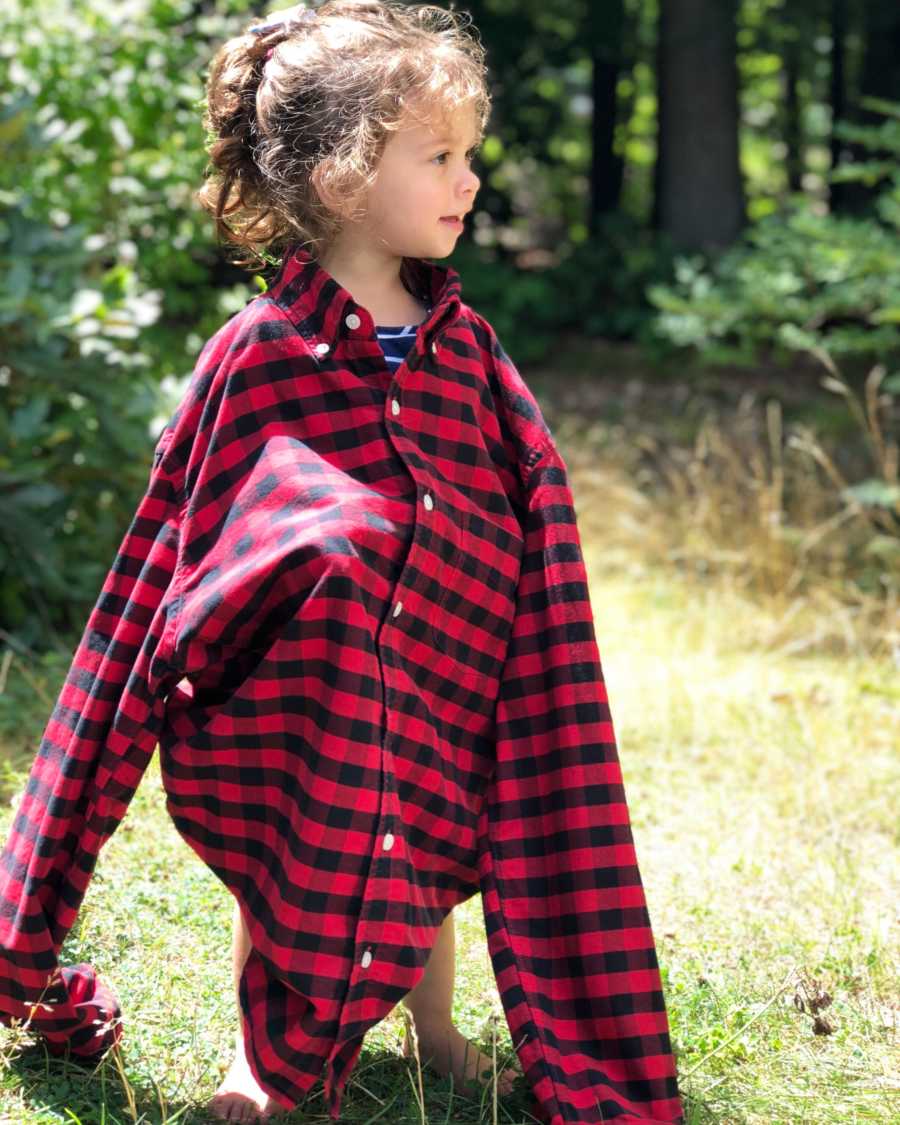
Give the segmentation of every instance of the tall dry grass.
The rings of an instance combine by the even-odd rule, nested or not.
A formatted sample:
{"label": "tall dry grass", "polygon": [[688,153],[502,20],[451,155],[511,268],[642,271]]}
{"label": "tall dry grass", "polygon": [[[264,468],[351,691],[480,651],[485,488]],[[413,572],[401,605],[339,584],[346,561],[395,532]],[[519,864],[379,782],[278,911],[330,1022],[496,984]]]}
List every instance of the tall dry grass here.
{"label": "tall dry grass", "polygon": [[[878,389],[886,374],[883,365],[871,369],[861,393],[854,390],[825,351],[816,355],[828,371],[820,386],[841,397],[856,428],[855,439],[831,448],[812,422],[796,418],[786,425],[782,401],[774,390],[742,392],[733,407],[716,402],[698,406],[689,387],[668,388],[630,379],[614,398],[608,383],[585,380],[570,388],[568,403],[548,406],[552,428],[565,454],[577,495],[592,498],[577,508],[583,537],[601,537],[610,558],[632,566],[636,556],[689,575],[706,584],[719,579],[765,602],[776,614],[776,624],[757,638],[759,644],[788,653],[810,650],[867,654],[900,663],[900,484],[898,480],[897,399]],[[619,416],[609,421],[611,403]]]}

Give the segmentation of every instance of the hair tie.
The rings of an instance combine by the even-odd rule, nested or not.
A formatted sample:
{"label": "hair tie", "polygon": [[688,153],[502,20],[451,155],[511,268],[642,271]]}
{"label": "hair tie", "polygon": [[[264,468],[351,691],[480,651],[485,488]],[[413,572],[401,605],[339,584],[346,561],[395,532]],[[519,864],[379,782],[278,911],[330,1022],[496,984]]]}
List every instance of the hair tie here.
{"label": "hair tie", "polygon": [[249,32],[255,35],[262,35],[283,27],[289,32],[293,26],[299,26],[310,23],[316,19],[316,11],[312,8],[304,8],[298,12],[294,9],[287,9],[272,13],[267,22],[250,27]]}
{"label": "hair tie", "polygon": [[[283,28],[289,33],[293,28],[313,22],[316,18],[316,11],[311,8],[305,8],[298,12],[294,9],[288,9],[272,13],[268,22],[250,27],[249,32],[258,36]],[[274,46],[267,49],[263,62],[263,66],[272,57]]]}

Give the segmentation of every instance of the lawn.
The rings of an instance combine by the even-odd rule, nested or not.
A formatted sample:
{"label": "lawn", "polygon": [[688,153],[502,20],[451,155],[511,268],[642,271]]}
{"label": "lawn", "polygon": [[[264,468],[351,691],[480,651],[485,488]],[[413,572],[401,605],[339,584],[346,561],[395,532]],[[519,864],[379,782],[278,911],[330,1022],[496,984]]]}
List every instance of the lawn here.
{"label": "lawn", "polygon": [[[676,521],[678,497],[657,506],[634,478],[634,427],[603,427],[593,448],[560,423],[560,442],[570,464],[599,643],[612,708],[637,851],[656,939],[688,1122],[825,1124],[900,1121],[898,941],[900,890],[897,804],[900,734],[899,648],[866,642],[874,611],[834,600],[835,576],[809,577],[795,597],[750,583],[741,567],[683,565],[691,526]],[[232,899],[177,835],[167,813],[155,757],[122,823],[103,851],[63,960],[90,960],[112,982],[124,1004],[125,1038],[93,1074],[50,1059],[30,1033],[1,1029],[0,1121],[28,1123],[198,1122],[228,1063],[236,1024],[229,957]],[[401,1058],[402,1006],[371,1031],[344,1098],[342,1122],[532,1122],[519,1096],[477,1104],[452,1096],[449,1082],[423,1071],[422,1105],[415,1061]],[[456,910],[458,964],[455,1015],[458,1026],[501,1064],[511,1047],[487,953],[479,896]],[[329,1122],[319,1083],[302,1108],[283,1121]],[[727,561],[735,541],[708,542],[708,553]],[[882,639],[894,636],[889,612],[881,611]],[[0,829],[8,828],[14,811],[5,806]],[[684,410],[672,410],[673,425],[684,423]]]}

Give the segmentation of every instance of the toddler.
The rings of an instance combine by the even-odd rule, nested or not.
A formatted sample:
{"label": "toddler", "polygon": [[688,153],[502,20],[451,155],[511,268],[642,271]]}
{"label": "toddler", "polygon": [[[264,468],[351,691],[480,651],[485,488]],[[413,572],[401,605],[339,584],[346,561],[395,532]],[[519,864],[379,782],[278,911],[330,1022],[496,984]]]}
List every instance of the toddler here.
{"label": "toddler", "polygon": [[491,963],[517,1059],[497,1077],[497,1095],[508,1096],[518,1076],[547,1125],[683,1121],[667,1017],[598,651],[567,467],[532,395],[486,319],[463,301],[460,274],[435,262],[454,251],[481,184],[471,165],[490,115],[482,46],[457,12],[398,0],[335,0],[269,15],[223,45],[213,60],[207,90],[211,169],[198,197],[247,267],[274,266],[267,287],[205,342],[180,405],[158,439],[148,486],[93,610],[35,760],[0,865],[0,1016],[40,1032],[51,1050],[92,1060],[122,1037],[121,1010],[113,990],[90,965],[57,963],[101,848],[121,819],[157,744],[168,812],[179,833],[234,897],[233,964],[239,1027],[235,1060],[208,1108],[229,1121],[267,1119],[300,1104],[320,1074],[334,1120],[367,1032],[402,1001],[411,1013],[422,1059],[476,1093],[491,1063],[453,1025],[454,907],[480,893]]}

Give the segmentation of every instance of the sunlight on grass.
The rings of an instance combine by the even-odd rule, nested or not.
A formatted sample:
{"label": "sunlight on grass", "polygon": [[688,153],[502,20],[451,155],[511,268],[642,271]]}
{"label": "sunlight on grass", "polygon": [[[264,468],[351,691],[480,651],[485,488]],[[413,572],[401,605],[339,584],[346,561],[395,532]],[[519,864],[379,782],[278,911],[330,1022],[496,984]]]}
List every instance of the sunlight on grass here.
{"label": "sunlight on grass", "polygon": [[[900,711],[893,693],[876,690],[883,674],[876,660],[762,653],[760,641],[777,627],[764,608],[721,584],[713,588],[647,564],[640,578],[610,574],[601,543],[585,544],[597,632],[650,913],[656,933],[684,1092],[715,1121],[839,1121],[852,1111],[861,1120],[896,1120],[900,1075],[895,1056],[900,1012],[896,905],[900,898],[896,805]],[[694,1072],[691,1064],[730,1038],[783,984],[807,976],[823,979],[834,1003],[826,1012],[833,1033],[818,1036],[795,1005],[793,984],[756,1024]]]}
{"label": "sunlight on grass", "polygon": [[[790,511],[775,503],[782,484],[755,455],[704,461],[706,454],[671,451],[650,471],[628,425],[592,423],[586,409],[569,430],[591,436],[561,443],[570,468],[599,644],[640,865],[665,991],[688,1123],[823,1125],[900,1120],[898,944],[900,736],[896,602],[849,586],[849,555],[797,552],[796,543],[827,516],[828,500],[803,473]],[[126,1034],[117,1059],[109,1055],[94,1073],[51,1059],[25,1030],[1,1030],[0,1122],[198,1121],[231,1059],[237,1018],[230,967],[232,897],[179,837],[167,813],[156,756],[120,826],[103,853],[62,960],[93,960],[122,998]],[[492,1098],[469,1102],[400,1054],[405,1017],[401,1005],[370,1032],[345,1095],[341,1121],[448,1122],[477,1125],[495,1120]],[[503,1069],[512,1049],[487,951],[480,896],[457,908],[456,1026]],[[302,1107],[282,1120],[329,1123],[319,1083]],[[531,1125],[523,1094],[498,1101],[498,1122]],[[29,689],[12,662],[8,689],[23,700]],[[796,526],[800,539],[780,537],[774,550],[771,527]],[[740,479],[727,474],[746,463],[760,466]],[[14,808],[8,806],[0,828],[7,832]],[[728,450],[727,437],[705,447]]]}

